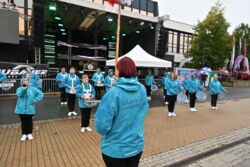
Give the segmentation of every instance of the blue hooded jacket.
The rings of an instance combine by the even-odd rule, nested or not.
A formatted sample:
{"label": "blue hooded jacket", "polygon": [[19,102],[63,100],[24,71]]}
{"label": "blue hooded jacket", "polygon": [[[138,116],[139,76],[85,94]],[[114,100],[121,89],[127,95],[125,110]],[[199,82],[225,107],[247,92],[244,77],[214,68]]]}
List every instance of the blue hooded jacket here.
{"label": "blue hooded jacket", "polygon": [[19,87],[16,92],[16,94],[18,98],[15,110],[16,115],[17,114],[24,114],[31,115],[35,114],[35,104],[42,100],[44,95],[43,94],[40,90],[35,87],[31,86],[26,87],[28,88]]}
{"label": "blue hooded jacket", "polygon": [[7,79],[7,77],[4,73],[0,72],[0,81],[3,81]]}
{"label": "blue hooded jacket", "polygon": [[188,90],[188,86],[190,79],[184,78],[182,82],[182,84],[185,90]]}
{"label": "blue hooded jacket", "polygon": [[114,158],[126,158],[131,157],[136,155],[142,151],[144,147],[144,121],[146,116],[148,112],[149,107],[145,87],[135,78],[122,78],[124,77],[118,79],[115,83],[113,88],[104,95],[95,115],[95,126],[96,130],[102,137],[101,149],[104,154]]}
{"label": "blue hooded jacket", "polygon": [[217,80],[211,80],[210,85],[210,94],[213,95],[218,94],[222,91],[224,91],[224,89],[220,82]]}
{"label": "blue hooded jacket", "polygon": [[99,73],[97,72],[93,75],[92,80],[93,81],[95,86],[99,83],[97,82],[104,82],[104,76],[101,72]]}
{"label": "blue hooded jacket", "polygon": [[162,80],[163,84],[163,89],[167,90],[167,82],[170,80],[168,76],[165,76],[165,78],[164,76]]}
{"label": "blue hooded jacket", "polygon": [[105,78],[104,84],[106,88],[106,92],[107,91],[111,89],[113,85],[111,84],[114,84],[114,76],[110,76],[110,72],[114,70],[110,69],[108,72],[108,74]]}
{"label": "blue hooded jacket", "polygon": [[176,95],[182,90],[180,85],[177,79],[170,79],[170,77],[166,83],[167,95],[172,96],[172,95]]}
{"label": "blue hooded jacket", "polygon": [[95,96],[95,90],[91,84],[89,83],[83,83],[79,85],[76,92],[76,96],[78,97],[79,104],[79,108],[92,108],[90,107],[89,107],[84,104],[85,102],[85,100],[81,98],[83,96],[87,94],[92,95],[90,96]]}
{"label": "blue hooded jacket", "polygon": [[148,75],[150,74],[146,75],[146,80],[145,78],[146,86],[151,86],[155,83],[153,75]]}
{"label": "blue hooded jacket", "polygon": [[[75,94],[78,86],[79,86],[80,82],[80,81],[79,77],[75,74],[68,74],[66,78],[65,77],[65,81],[66,93],[73,94]],[[75,89],[72,93],[69,88],[71,87],[75,87]]]}
{"label": "blue hooded jacket", "polygon": [[186,85],[188,85],[187,89],[189,92],[190,93],[195,93],[202,89],[203,89],[203,87],[198,79],[192,79],[194,78],[190,79],[189,78],[188,84]]}
{"label": "blue hooded jacket", "polygon": [[59,88],[64,88],[65,86],[65,81],[68,74],[66,73],[62,74],[64,73],[61,72],[57,74],[56,79],[56,80],[58,83]]}

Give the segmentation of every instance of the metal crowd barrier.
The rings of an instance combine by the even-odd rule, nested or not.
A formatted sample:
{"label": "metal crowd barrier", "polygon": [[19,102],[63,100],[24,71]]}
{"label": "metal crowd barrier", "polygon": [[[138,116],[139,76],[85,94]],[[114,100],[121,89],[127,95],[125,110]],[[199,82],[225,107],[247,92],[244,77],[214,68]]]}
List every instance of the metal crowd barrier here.
{"label": "metal crowd barrier", "polygon": [[[19,79],[8,79],[7,81],[0,83],[0,96],[16,95],[16,89],[21,86],[20,85],[21,80]],[[57,83],[55,79],[53,78],[44,78],[46,79],[42,79],[42,89],[43,93],[54,93],[59,92],[59,88]],[[158,87],[161,88],[161,79],[155,79],[155,81]],[[143,84],[145,84],[145,80],[143,79],[139,79],[139,81]]]}

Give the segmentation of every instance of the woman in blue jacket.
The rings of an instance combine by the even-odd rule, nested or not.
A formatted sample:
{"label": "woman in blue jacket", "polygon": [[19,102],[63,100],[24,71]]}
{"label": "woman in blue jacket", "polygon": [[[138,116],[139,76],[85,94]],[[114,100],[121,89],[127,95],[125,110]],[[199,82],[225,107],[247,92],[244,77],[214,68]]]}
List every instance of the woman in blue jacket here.
{"label": "woman in blue jacket", "polygon": [[21,141],[25,141],[26,139],[31,140],[33,139],[32,133],[33,127],[33,122],[32,118],[35,113],[35,104],[42,100],[43,98],[43,94],[40,90],[33,86],[29,85],[29,80],[28,78],[24,78],[22,81],[22,86],[17,89],[16,94],[18,98],[15,110],[15,113],[19,115],[21,122],[22,134]]}
{"label": "woman in blue jacket", "polygon": [[92,80],[94,83],[96,94],[96,99],[99,100],[101,99],[101,92],[102,88],[104,85],[104,75],[102,73],[100,68],[97,68],[97,70],[95,74],[93,75]]}
{"label": "woman in blue jacket", "polygon": [[152,74],[151,70],[149,70],[147,75],[146,76],[145,80],[147,93],[148,100],[151,100],[151,87],[154,83],[155,84],[154,78]]}
{"label": "woman in blue jacket", "polygon": [[82,82],[80,86],[79,85],[77,91],[76,95],[78,98],[79,102],[79,106],[81,113],[81,132],[85,132],[85,130],[89,131],[93,131],[92,130],[89,126],[90,122],[91,111],[91,107],[86,106],[85,104],[85,100],[90,100],[95,98],[95,91],[93,87],[89,82],[89,80],[88,75],[83,75],[82,78]]}
{"label": "woman in blue jacket", "polygon": [[61,72],[57,74],[56,78],[56,82],[58,82],[58,85],[61,93],[60,95],[61,101],[61,105],[66,104],[67,104],[67,97],[65,83],[66,78],[68,74],[67,73],[65,68],[63,66],[61,69]]}
{"label": "woman in blue jacket", "polygon": [[148,112],[149,107],[145,88],[136,78],[137,74],[135,64],[133,60],[127,57],[123,57],[118,63],[117,67],[119,75],[119,79],[114,83],[114,87],[105,94],[99,106],[95,115],[95,126],[96,130],[102,137],[101,149],[104,161],[107,167],[137,167],[144,147],[144,121],[146,116]]}
{"label": "woman in blue jacket", "polygon": [[188,85],[189,83],[190,77],[188,73],[186,73],[184,78],[182,82],[183,88],[185,89],[185,93],[187,97],[187,100],[184,102],[189,103],[188,97],[189,97]]}
{"label": "woman in blue jacket", "polygon": [[174,111],[175,103],[177,99],[177,95],[181,90],[181,88],[179,82],[178,82],[176,74],[173,71],[170,75],[170,77],[166,83],[166,87],[168,91],[167,90],[168,102],[168,109],[169,113],[168,116],[171,117],[173,116],[174,118],[176,115],[176,113]]}
{"label": "woman in blue jacket", "polygon": [[104,84],[106,88],[106,92],[112,88],[115,80],[115,77],[112,69],[109,69],[108,72],[108,74],[105,78]]}
{"label": "woman in blue jacket", "polygon": [[1,72],[0,73],[0,82],[6,80],[7,78],[5,74]]}
{"label": "woman in blue jacket", "polygon": [[75,112],[75,108],[76,92],[77,88],[80,83],[80,81],[79,77],[75,74],[76,72],[75,68],[73,67],[71,67],[70,70],[70,75],[69,73],[65,79],[65,82],[66,92],[68,96],[68,111],[69,109],[68,115],[69,117],[73,115],[75,115],[76,117],[77,113]]}
{"label": "woman in blue jacket", "polygon": [[164,99],[166,106],[168,104],[167,93],[167,85],[166,85],[169,79],[169,75],[168,72],[164,72],[164,77],[162,79],[163,89],[164,95]]}
{"label": "woman in blue jacket", "polygon": [[190,107],[190,111],[196,112],[198,110],[195,107],[196,98],[196,94],[198,91],[203,89],[203,85],[201,85],[201,82],[197,79],[197,75],[195,74],[193,74],[190,80],[189,80],[187,85],[188,85],[187,89],[189,93],[190,97],[190,103],[189,101]]}
{"label": "woman in blue jacket", "polygon": [[216,75],[214,75],[213,80],[210,81],[210,87],[211,103],[211,108],[212,110],[216,110],[218,109],[217,104],[218,94],[222,91],[226,92],[226,91],[223,87],[218,79],[218,76]]}

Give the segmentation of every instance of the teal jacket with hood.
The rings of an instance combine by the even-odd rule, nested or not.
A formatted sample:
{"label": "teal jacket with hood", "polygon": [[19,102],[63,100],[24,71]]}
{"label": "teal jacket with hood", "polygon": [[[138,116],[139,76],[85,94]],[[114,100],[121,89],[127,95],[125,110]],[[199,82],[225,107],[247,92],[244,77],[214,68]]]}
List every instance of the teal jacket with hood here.
{"label": "teal jacket with hood", "polygon": [[64,88],[65,86],[65,81],[68,74],[67,73],[63,73],[61,72],[57,74],[56,78],[56,82],[58,82],[59,89],[60,88]]}
{"label": "teal jacket with hood", "polygon": [[167,95],[171,96],[176,95],[182,90],[180,85],[177,79],[170,79],[170,77],[166,83]]}
{"label": "teal jacket with hood", "polygon": [[220,82],[221,81],[215,80],[211,80],[210,85],[210,94],[213,95],[218,94],[222,91],[225,91],[223,87]]}
{"label": "teal jacket with hood", "polygon": [[148,75],[150,74],[146,75],[145,82],[146,82],[146,86],[151,86],[155,84],[154,78],[153,75]]}
{"label": "teal jacket with hood", "polygon": [[76,96],[78,97],[79,104],[79,108],[92,108],[90,107],[89,107],[84,104],[85,102],[85,100],[81,97],[84,96],[87,94],[90,96],[95,96],[95,90],[93,86],[89,83],[81,83],[78,87],[76,92]]}
{"label": "teal jacket with hood", "polygon": [[93,81],[95,86],[98,85],[98,82],[104,82],[104,76],[100,71],[99,73],[97,72],[93,75],[92,80]]}
{"label": "teal jacket with hood", "polygon": [[198,91],[203,89],[203,86],[198,79],[191,78],[191,80],[190,78],[187,84],[187,89],[189,92],[190,93],[194,93],[198,92]]}
{"label": "teal jacket with hood", "polygon": [[16,94],[18,98],[15,110],[16,115],[17,114],[22,114],[31,115],[35,114],[35,104],[42,100],[44,95],[43,94],[40,90],[35,87],[31,86],[26,87],[28,88],[19,87],[16,92]]}
{"label": "teal jacket with hood", "polygon": [[145,87],[135,78],[125,78],[121,77],[115,82],[114,87],[105,94],[99,106],[95,115],[95,126],[96,130],[102,137],[101,149],[104,154],[114,158],[126,158],[134,156],[143,151],[144,147],[144,121],[146,116],[148,112],[149,107]]}
{"label": "teal jacket with hood", "polygon": [[108,71],[108,75],[105,77],[104,84],[106,88],[106,91],[110,90],[112,87],[114,83],[114,76],[112,76],[111,77],[110,72],[114,71],[111,69]]}

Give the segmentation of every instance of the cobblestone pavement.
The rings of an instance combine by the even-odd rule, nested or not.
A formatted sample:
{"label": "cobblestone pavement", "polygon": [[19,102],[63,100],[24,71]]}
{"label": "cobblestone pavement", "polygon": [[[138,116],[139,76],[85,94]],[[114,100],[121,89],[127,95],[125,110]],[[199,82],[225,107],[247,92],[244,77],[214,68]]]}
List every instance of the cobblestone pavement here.
{"label": "cobblestone pavement", "polygon": [[[250,99],[244,99],[240,100],[226,101],[219,102],[220,109],[215,111],[211,110],[209,103],[201,103],[197,104],[198,112],[190,112],[187,105],[177,105],[176,108],[177,117],[171,119],[167,115],[167,108],[163,107],[151,108],[148,116],[145,122],[145,148],[140,166],[159,166],[185,164],[191,165],[196,161],[203,160],[198,158],[194,159],[194,161],[190,161],[190,158],[204,154],[210,150],[217,149],[226,145],[250,136],[250,113],[249,107]],[[100,167],[104,166],[99,148],[101,139],[99,135],[94,131],[92,132],[80,133],[80,122],[79,118],[73,119],[64,119],[53,121],[35,122],[34,141],[20,142],[20,129],[19,125],[11,126],[0,126],[0,166],[26,167],[33,166],[31,167],[42,166],[54,167],[58,166],[60,167],[67,166]],[[93,129],[93,120],[90,125]]]}

